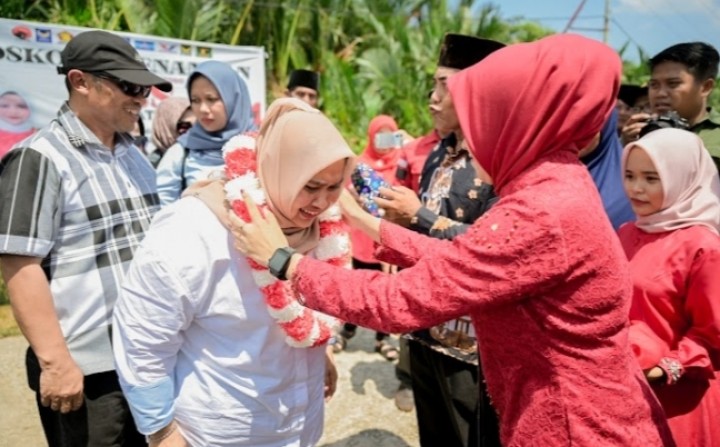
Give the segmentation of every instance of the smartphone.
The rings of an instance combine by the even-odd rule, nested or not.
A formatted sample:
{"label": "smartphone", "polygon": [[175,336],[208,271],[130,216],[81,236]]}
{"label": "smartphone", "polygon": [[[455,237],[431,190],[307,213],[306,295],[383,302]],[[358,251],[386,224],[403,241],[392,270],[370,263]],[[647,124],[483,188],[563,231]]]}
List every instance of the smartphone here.
{"label": "smartphone", "polygon": [[396,147],[395,133],[391,132],[379,132],[375,134],[374,142],[377,149],[388,149]]}
{"label": "smartphone", "polygon": [[364,208],[370,213],[377,217],[382,217],[382,211],[374,200],[379,194],[379,188],[383,187],[390,188],[390,185],[384,180],[380,174],[365,163],[358,163],[351,175],[351,179],[353,186],[360,197]]}

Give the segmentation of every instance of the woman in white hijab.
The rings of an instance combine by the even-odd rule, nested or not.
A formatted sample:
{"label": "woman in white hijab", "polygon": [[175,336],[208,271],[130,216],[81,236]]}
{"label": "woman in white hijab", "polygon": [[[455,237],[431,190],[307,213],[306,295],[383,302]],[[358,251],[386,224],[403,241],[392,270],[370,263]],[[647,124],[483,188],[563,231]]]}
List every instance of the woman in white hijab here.
{"label": "woman in white hijab", "polygon": [[716,169],[700,138],[691,132],[677,129],[663,129],[654,131],[625,147],[623,155],[624,186],[637,218],[636,222],[624,225],[618,233],[629,260],[633,284],[630,339],[634,352],[665,411],[675,442],[680,446],[720,446],[720,425],[713,421],[720,412],[720,269],[720,184]]}

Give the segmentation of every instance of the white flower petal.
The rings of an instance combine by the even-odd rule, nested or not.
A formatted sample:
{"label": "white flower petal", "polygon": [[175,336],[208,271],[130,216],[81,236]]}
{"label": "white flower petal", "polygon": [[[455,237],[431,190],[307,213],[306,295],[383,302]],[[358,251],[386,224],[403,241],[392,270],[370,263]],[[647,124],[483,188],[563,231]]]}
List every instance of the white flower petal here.
{"label": "white flower petal", "polygon": [[229,201],[242,200],[243,191],[246,191],[257,205],[263,205],[266,203],[264,191],[260,187],[259,181],[253,172],[248,174],[238,177],[227,182],[225,185],[226,196]]}
{"label": "white flower petal", "polygon": [[269,306],[268,307],[269,312],[272,317],[276,319],[280,323],[284,323],[289,322],[295,319],[300,315],[302,315],[303,307],[294,300],[290,300],[289,304],[281,309],[275,309]]}
{"label": "white flower petal", "polygon": [[313,252],[317,260],[326,260],[340,257],[349,252],[350,248],[350,240],[347,234],[342,233],[340,234],[335,234],[322,238]]}
{"label": "white flower petal", "polygon": [[319,221],[328,221],[333,222],[342,220],[342,212],[340,206],[335,203],[319,216]]}
{"label": "white flower petal", "polygon": [[235,150],[245,149],[249,149],[254,151],[256,147],[256,140],[249,136],[244,134],[240,134],[235,136],[231,138],[224,144],[222,148],[223,156],[227,158],[227,154]]}
{"label": "white flower petal", "polygon": [[271,274],[268,270],[258,270],[252,269],[252,275],[257,286],[261,289],[274,283],[279,280]]}

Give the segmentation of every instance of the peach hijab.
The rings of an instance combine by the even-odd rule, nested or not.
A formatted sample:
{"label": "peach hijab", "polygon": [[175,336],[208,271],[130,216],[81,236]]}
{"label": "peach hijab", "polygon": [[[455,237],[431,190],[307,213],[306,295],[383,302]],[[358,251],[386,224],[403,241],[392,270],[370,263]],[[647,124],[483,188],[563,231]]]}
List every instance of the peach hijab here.
{"label": "peach hijab", "polygon": [[630,151],[634,148],[640,148],[646,152],[654,164],[662,184],[664,196],[661,210],[648,216],[638,217],[635,226],[649,233],[658,233],[698,225],[707,227],[717,234],[720,230],[720,180],[715,166],[701,139],[695,134],[688,131],[672,128],[668,128],[650,132],[642,138],[627,145],[624,149],[622,159],[622,169],[624,174]]}
{"label": "peach hijab", "polygon": [[284,232],[291,247],[305,254],[316,246],[320,238],[319,223],[316,219],[309,228],[293,227],[290,217],[294,201],[303,188],[316,174],[339,160],[348,159],[345,168],[343,184],[347,182],[353,166],[354,154],[338,130],[327,117],[318,110],[295,98],[282,98],[273,102],[268,109],[257,138],[258,175],[272,210]]}

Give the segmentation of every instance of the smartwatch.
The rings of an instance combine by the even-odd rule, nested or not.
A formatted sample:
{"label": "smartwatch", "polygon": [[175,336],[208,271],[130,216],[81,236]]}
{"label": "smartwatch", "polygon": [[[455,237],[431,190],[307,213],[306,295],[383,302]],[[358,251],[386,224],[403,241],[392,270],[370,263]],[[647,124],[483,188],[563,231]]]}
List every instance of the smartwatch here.
{"label": "smartwatch", "polygon": [[289,266],[291,257],[297,252],[289,247],[284,247],[276,250],[268,262],[268,268],[270,273],[275,277],[281,280],[287,280],[286,274]]}

